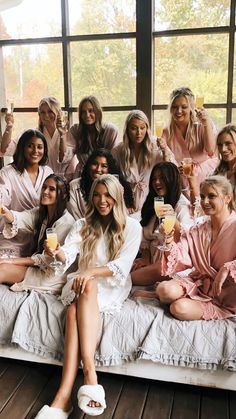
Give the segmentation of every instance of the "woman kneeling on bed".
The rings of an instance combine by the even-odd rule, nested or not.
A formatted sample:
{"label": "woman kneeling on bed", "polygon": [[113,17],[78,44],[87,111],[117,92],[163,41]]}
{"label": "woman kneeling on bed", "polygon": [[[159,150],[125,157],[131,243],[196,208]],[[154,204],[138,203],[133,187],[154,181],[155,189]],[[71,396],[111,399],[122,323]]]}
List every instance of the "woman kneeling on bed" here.
{"label": "woman kneeling on bed", "polygon": [[[162,274],[172,276],[172,280],[161,282],[156,289],[156,295],[162,302],[170,305],[170,313],[179,320],[198,320],[203,319],[207,320],[228,318],[236,315],[236,214],[232,209],[232,188],[230,183],[224,176],[211,176],[201,183],[200,192],[202,209],[208,217],[200,224],[194,226],[187,231],[183,232],[178,243],[173,242],[173,234],[167,239],[170,250],[162,254]],[[193,267],[191,273],[184,276],[175,273]]]}
{"label": "woman kneeling on bed", "polygon": [[[46,419],[67,418],[72,411],[71,400],[71,395],[80,361],[82,362],[84,377],[84,385],[78,390],[78,405],[85,413],[93,416],[102,414],[106,406],[104,388],[97,384],[97,377],[95,369],[95,352],[101,328],[100,312],[109,312],[120,309],[124,301],[128,296],[132,286],[129,273],[141,241],[141,225],[134,219],[128,217],[123,197],[123,188],[114,175],[104,174],[94,181],[91,188],[85,220],[81,219],[77,221],[67,237],[64,246],[53,252],[57,259],[66,266],[79,254],[78,271],[68,276],[68,281],[62,292],[61,300],[66,305],[70,304],[67,311],[65,339],[64,362],[61,384],[50,407],[46,405],[42,408],[36,417],[38,419]],[[50,254],[50,249],[46,247],[46,251]]]}

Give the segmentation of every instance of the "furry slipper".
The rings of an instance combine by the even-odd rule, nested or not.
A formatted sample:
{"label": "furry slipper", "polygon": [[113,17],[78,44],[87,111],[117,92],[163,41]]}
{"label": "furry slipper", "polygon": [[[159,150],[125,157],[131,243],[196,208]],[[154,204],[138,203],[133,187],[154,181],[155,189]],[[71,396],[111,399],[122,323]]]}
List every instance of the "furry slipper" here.
{"label": "furry slipper", "polygon": [[[98,385],[84,385],[80,387],[77,397],[78,397],[78,405],[81,410],[85,413],[92,416],[97,416],[103,413],[105,408],[106,408],[105,395],[104,389],[101,385],[97,384]],[[99,407],[92,407],[88,406],[88,404],[91,400],[99,403],[102,405]]]}
{"label": "furry slipper", "polygon": [[73,409],[72,407],[68,412],[66,412],[59,408],[53,407],[47,406],[49,405],[44,405],[40,411],[38,413],[35,418],[36,419],[67,419],[71,413]]}

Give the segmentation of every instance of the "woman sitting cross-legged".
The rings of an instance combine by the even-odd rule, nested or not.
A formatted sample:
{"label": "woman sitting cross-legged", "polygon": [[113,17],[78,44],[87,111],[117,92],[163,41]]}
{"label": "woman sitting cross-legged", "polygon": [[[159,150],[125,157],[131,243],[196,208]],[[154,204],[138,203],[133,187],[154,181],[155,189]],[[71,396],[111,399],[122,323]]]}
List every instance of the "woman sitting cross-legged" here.
{"label": "woman sitting cross-legged", "polygon": [[106,407],[104,390],[102,386],[97,384],[97,377],[95,369],[95,353],[101,327],[100,312],[109,312],[121,309],[122,304],[128,296],[131,289],[131,281],[129,273],[141,241],[141,227],[137,220],[128,217],[123,198],[123,188],[119,182],[114,176],[107,174],[99,177],[94,181],[90,193],[88,207],[84,220],[77,220],[66,240],[65,245],[52,253],[66,266],[79,254],[78,271],[68,276],[68,281],[63,290],[61,298],[64,304],[70,304],[67,311],[65,339],[65,350],[63,371],[61,383],[56,395],[50,407],[46,405],[40,411],[36,417],[38,419],[46,419],[67,418],[72,410],[71,403],[71,395],[80,361],[82,361],[84,377],[84,385],[78,390],[78,406],[87,414],[95,416],[101,414]]}
{"label": "woman sitting cross-legged", "polygon": [[69,197],[68,185],[61,177],[51,174],[45,180],[42,187],[40,202],[40,206],[30,210],[21,212],[11,211],[4,207],[1,214],[5,220],[5,224],[3,234],[7,239],[15,236],[22,230],[31,237],[34,244],[34,255],[30,257],[18,258],[0,259],[1,268],[0,271],[0,283],[10,284],[13,291],[20,291],[32,289],[44,292],[56,293],[60,293],[65,280],[62,273],[57,275],[50,266],[51,258],[43,253],[43,245],[46,238],[46,229],[52,227],[57,235],[57,240],[63,244],[66,236],[74,223],[74,219],[66,209],[66,205],[68,201]]}
{"label": "woman sitting cross-legged", "polygon": [[[161,252],[158,248],[158,245],[162,244],[163,237],[159,232],[159,220],[155,213],[154,206],[154,197],[163,198],[163,202],[160,208],[160,220],[167,215],[173,214],[175,211],[176,216],[175,227],[175,234],[179,239],[180,233],[180,225],[189,226],[193,224],[193,218],[191,212],[191,205],[187,198],[181,192],[181,188],[180,175],[177,166],[170,162],[160,162],[155,165],[151,172],[149,184],[149,192],[141,212],[142,217],[141,224],[143,228],[143,236],[140,248],[141,252],[141,258],[135,260],[131,276],[133,285],[151,285],[158,281],[162,280],[161,275]],[[139,290],[134,294],[138,297]],[[142,291],[142,295],[144,296],[145,291]]]}
{"label": "woman sitting cross-legged", "polygon": [[[156,295],[162,302],[170,305],[170,311],[174,317],[181,320],[220,319],[236,316],[236,214],[232,209],[232,187],[230,183],[225,177],[217,175],[206,178],[200,186],[202,208],[208,218],[200,224],[194,226],[182,234],[179,242],[175,243],[172,236],[168,240],[170,248],[169,252],[163,252],[163,275],[170,275],[173,279],[160,283],[156,289]],[[193,268],[190,274],[176,274],[188,268]]]}

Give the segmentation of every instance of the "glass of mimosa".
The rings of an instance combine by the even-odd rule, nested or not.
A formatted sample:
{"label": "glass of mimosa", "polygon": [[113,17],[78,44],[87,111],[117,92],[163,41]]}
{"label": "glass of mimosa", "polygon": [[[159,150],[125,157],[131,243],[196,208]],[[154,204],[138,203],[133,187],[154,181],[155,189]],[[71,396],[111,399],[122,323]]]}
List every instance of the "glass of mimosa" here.
{"label": "glass of mimosa", "polygon": [[183,171],[183,175],[186,177],[190,177],[192,174],[193,166],[193,162],[191,157],[187,158],[183,158],[182,163]]}
{"label": "glass of mimosa", "polygon": [[160,138],[162,136],[163,130],[163,123],[162,125],[159,121],[155,126],[155,134],[157,138]]}
{"label": "glass of mimosa", "polygon": [[[58,243],[57,233],[56,232],[54,228],[47,228],[46,231],[47,242],[50,249],[52,250],[56,250]],[[53,262],[50,263],[50,266],[55,270],[56,274],[58,270],[62,264],[63,263],[57,260],[55,255],[53,255]]]}
{"label": "glass of mimosa", "polygon": [[164,234],[165,234],[164,241],[163,245],[158,246],[158,249],[162,251],[169,251],[170,249],[171,248],[167,245],[166,240],[170,235],[174,227],[176,220],[176,214],[171,214],[165,216],[162,222],[163,222]]}
{"label": "glass of mimosa", "polygon": [[203,107],[204,103],[204,96],[196,96],[195,105],[197,109],[199,109]]}
{"label": "glass of mimosa", "polygon": [[[154,197],[154,208],[156,215],[158,219],[158,225],[160,224],[162,216],[162,213],[161,208],[164,204],[164,197],[159,196],[155,196],[157,197]],[[160,233],[159,232],[159,230],[157,227],[154,232],[156,234]]]}

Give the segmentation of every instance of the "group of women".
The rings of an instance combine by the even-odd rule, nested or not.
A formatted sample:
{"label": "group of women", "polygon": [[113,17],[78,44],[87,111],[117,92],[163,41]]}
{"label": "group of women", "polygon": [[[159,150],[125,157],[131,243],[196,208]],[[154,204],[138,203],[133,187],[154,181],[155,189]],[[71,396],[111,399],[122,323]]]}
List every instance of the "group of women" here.
{"label": "group of women", "polygon": [[[204,107],[196,110],[193,94],[189,88],[180,88],[172,91],[169,108],[169,122],[158,139],[152,136],[147,116],[140,110],[131,111],[125,120],[123,141],[119,141],[117,129],[113,125],[102,123],[102,110],[96,98],[90,95],[81,101],[78,108],[79,123],[69,128],[62,123],[60,105],[54,97],[43,98],[39,104],[39,128],[26,130],[16,142],[11,136],[14,119],[12,114],[6,114],[6,129],[2,136],[1,153],[7,155],[13,154],[13,162],[0,170],[1,230],[0,238],[1,254],[0,282],[10,285],[13,291],[31,290],[59,294],[63,304],[67,305],[64,362],[61,384],[51,406],[44,406],[37,415],[38,419],[67,418],[72,411],[71,394],[79,365],[82,360],[84,384],[78,391],[78,402],[81,409],[89,415],[100,415],[106,406],[104,389],[97,382],[94,358],[101,327],[99,313],[118,310],[131,291],[132,284],[154,286],[153,291],[136,291],[136,296],[154,297],[169,305],[171,314],[180,320],[229,318],[236,314],[235,292],[236,252],[234,226],[236,227],[235,200],[236,126],[229,124],[221,129],[218,134]],[[47,234],[47,228],[53,228],[58,238],[57,246],[51,249]],[[167,234],[163,218],[175,214],[174,226]],[[192,157],[191,176],[184,175],[183,160]],[[154,209],[154,197],[162,199],[158,217]],[[12,248],[15,257],[8,257]],[[163,239],[167,248],[163,252]]]}

